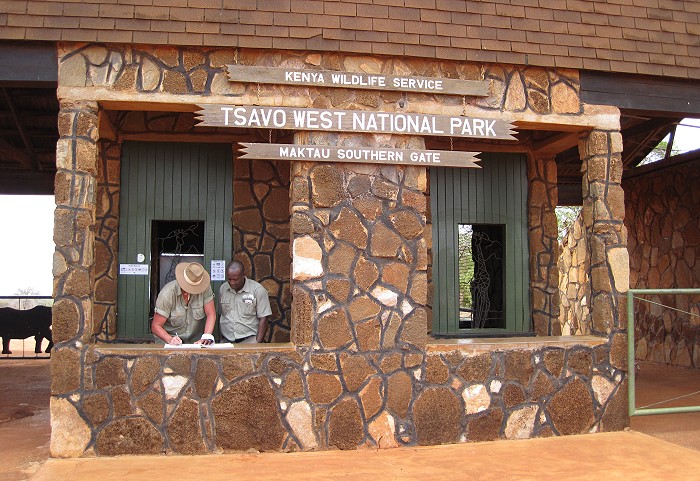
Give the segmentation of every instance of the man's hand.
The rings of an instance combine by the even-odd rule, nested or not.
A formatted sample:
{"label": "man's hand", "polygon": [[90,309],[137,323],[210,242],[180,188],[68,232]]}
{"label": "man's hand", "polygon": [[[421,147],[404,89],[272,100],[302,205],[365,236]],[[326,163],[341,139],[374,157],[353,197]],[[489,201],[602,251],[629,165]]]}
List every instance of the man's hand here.
{"label": "man's hand", "polygon": [[176,333],[174,336],[173,335],[168,343],[168,344],[173,345],[181,345],[182,343],[182,341]]}
{"label": "man's hand", "polygon": [[200,340],[195,342],[195,344],[210,345],[216,343],[212,334],[206,334],[206,333],[201,336]]}

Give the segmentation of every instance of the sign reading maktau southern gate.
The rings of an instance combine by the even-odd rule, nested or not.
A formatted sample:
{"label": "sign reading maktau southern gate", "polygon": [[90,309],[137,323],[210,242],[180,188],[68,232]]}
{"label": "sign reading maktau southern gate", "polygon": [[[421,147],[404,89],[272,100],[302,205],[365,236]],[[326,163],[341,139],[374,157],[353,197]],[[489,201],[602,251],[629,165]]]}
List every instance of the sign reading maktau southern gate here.
{"label": "sign reading maktau southern gate", "polygon": [[310,69],[289,69],[277,67],[266,67],[239,65],[227,65],[229,80],[236,82],[311,86],[373,90],[401,91],[485,97],[489,95],[489,81],[482,81],[442,78],[410,76],[399,76],[358,72],[350,72]]}
{"label": "sign reading maktau southern gate", "polygon": [[197,113],[201,126],[299,130],[308,131],[328,131],[414,135],[465,137],[484,139],[515,140],[513,126],[510,122],[496,119],[470,117],[393,112],[312,109],[307,108],[203,105]]}
{"label": "sign reading maktau southern gate", "polygon": [[441,167],[462,167],[481,168],[476,162],[480,161],[475,156],[476,152],[401,149],[395,148],[373,148],[318,145],[276,144],[240,143],[242,154],[239,158],[251,158],[265,160],[279,160],[341,162],[406,165],[417,165]]}

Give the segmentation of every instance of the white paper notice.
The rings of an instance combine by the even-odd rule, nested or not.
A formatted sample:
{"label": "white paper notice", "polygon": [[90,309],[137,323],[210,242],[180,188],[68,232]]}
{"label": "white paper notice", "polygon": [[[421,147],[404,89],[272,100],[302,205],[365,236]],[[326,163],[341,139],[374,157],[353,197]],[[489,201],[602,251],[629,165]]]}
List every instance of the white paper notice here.
{"label": "white paper notice", "polygon": [[119,273],[121,275],[149,275],[149,264],[120,264],[120,268]]}
{"label": "white paper notice", "polygon": [[225,281],[225,260],[211,260],[211,268],[210,273],[212,281]]}

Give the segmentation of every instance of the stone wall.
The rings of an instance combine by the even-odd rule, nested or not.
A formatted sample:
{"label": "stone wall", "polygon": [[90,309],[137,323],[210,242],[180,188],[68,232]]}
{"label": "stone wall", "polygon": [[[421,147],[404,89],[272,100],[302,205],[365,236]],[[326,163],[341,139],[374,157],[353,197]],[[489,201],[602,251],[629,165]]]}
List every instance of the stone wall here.
{"label": "stone wall", "polygon": [[[629,233],[628,247],[630,254],[630,287],[643,289],[686,288],[700,288],[700,171],[697,162],[633,178],[624,182],[626,197],[626,223]],[[700,295],[646,295],[643,299],[670,306],[690,314],[684,314],[639,300],[635,301],[635,324],[636,358],[666,364],[700,368]]]}
{"label": "stone wall", "polygon": [[288,162],[277,162],[242,159],[238,157],[234,145],[233,226],[234,243],[232,256],[244,264],[248,276],[260,282],[268,291],[272,311],[266,340],[273,342],[288,342],[290,338],[291,291],[290,280],[291,261],[289,248],[290,230],[290,166]]}
{"label": "stone wall", "polygon": [[288,451],[337,448],[344,449],[381,448],[573,434],[624,429],[627,424],[627,401],[623,352],[611,352],[605,343],[595,346],[586,345],[477,353],[452,350],[436,352],[414,351],[335,353],[310,349],[243,350],[236,353],[174,353],[166,350],[88,349],[80,389],[58,378],[53,387],[68,396],[54,402],[54,425],[61,428],[53,437],[70,428],[72,451],[60,451],[60,455],[104,455],[172,453],[199,454],[233,450]]}
{"label": "stone wall", "polygon": [[559,287],[561,302],[561,308],[559,320],[560,328],[563,335],[585,335],[590,334],[590,312],[589,308],[590,290],[588,249],[582,215],[579,215],[570,228],[560,247],[561,251],[558,264],[559,272]]}
{"label": "stone wall", "polygon": [[[57,188],[54,329],[57,345],[52,361],[52,453],[57,456],[158,452],[195,453],[240,449],[291,450],[396,446],[553,435],[619,429],[626,425],[625,354],[619,300],[627,285],[619,270],[625,239],[616,169],[620,148],[617,110],[579,104],[577,71],[482,64],[278,51],[61,44],[59,50],[59,131]],[[609,282],[593,275],[591,327],[604,338],[557,345],[543,343],[522,351],[510,345],[481,352],[428,346],[426,333],[428,292],[427,171],[423,167],[346,164],[293,163],[290,168],[292,291],[291,346],[260,346],[223,351],[176,353],[158,349],[129,349],[91,344],[97,270],[94,266],[98,165],[97,129],[99,101],[117,110],[138,107],[190,111],[200,102],[380,110],[495,117],[533,123],[567,124],[593,130],[581,142],[585,173],[586,233],[592,241],[592,266],[603,270]],[[490,97],[463,99],[455,96],[230,83],[226,78],[223,65],[239,61],[243,64],[421,75],[491,81]],[[268,232],[240,223],[239,240],[252,269],[281,269],[274,256],[284,251],[285,239],[276,200],[286,191],[283,171],[278,168],[272,174],[235,179],[246,183],[255,205],[239,211],[269,222]],[[556,173],[549,158],[535,162],[528,175],[533,185],[530,238],[542,236],[534,266],[536,290],[542,294],[537,323],[542,334],[556,332],[551,323],[555,312],[551,242]],[[296,144],[424,148],[420,137],[322,133],[295,133]]]}

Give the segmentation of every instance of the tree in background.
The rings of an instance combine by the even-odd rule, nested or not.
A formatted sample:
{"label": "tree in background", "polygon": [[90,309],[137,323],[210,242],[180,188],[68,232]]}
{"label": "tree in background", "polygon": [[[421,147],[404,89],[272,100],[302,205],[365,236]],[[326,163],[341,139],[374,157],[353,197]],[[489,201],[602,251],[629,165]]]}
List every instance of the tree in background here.
{"label": "tree in background", "polygon": [[563,242],[567,235],[569,230],[580,214],[581,210],[581,206],[558,206],[555,211],[557,217],[558,231],[558,240],[560,244]]}

